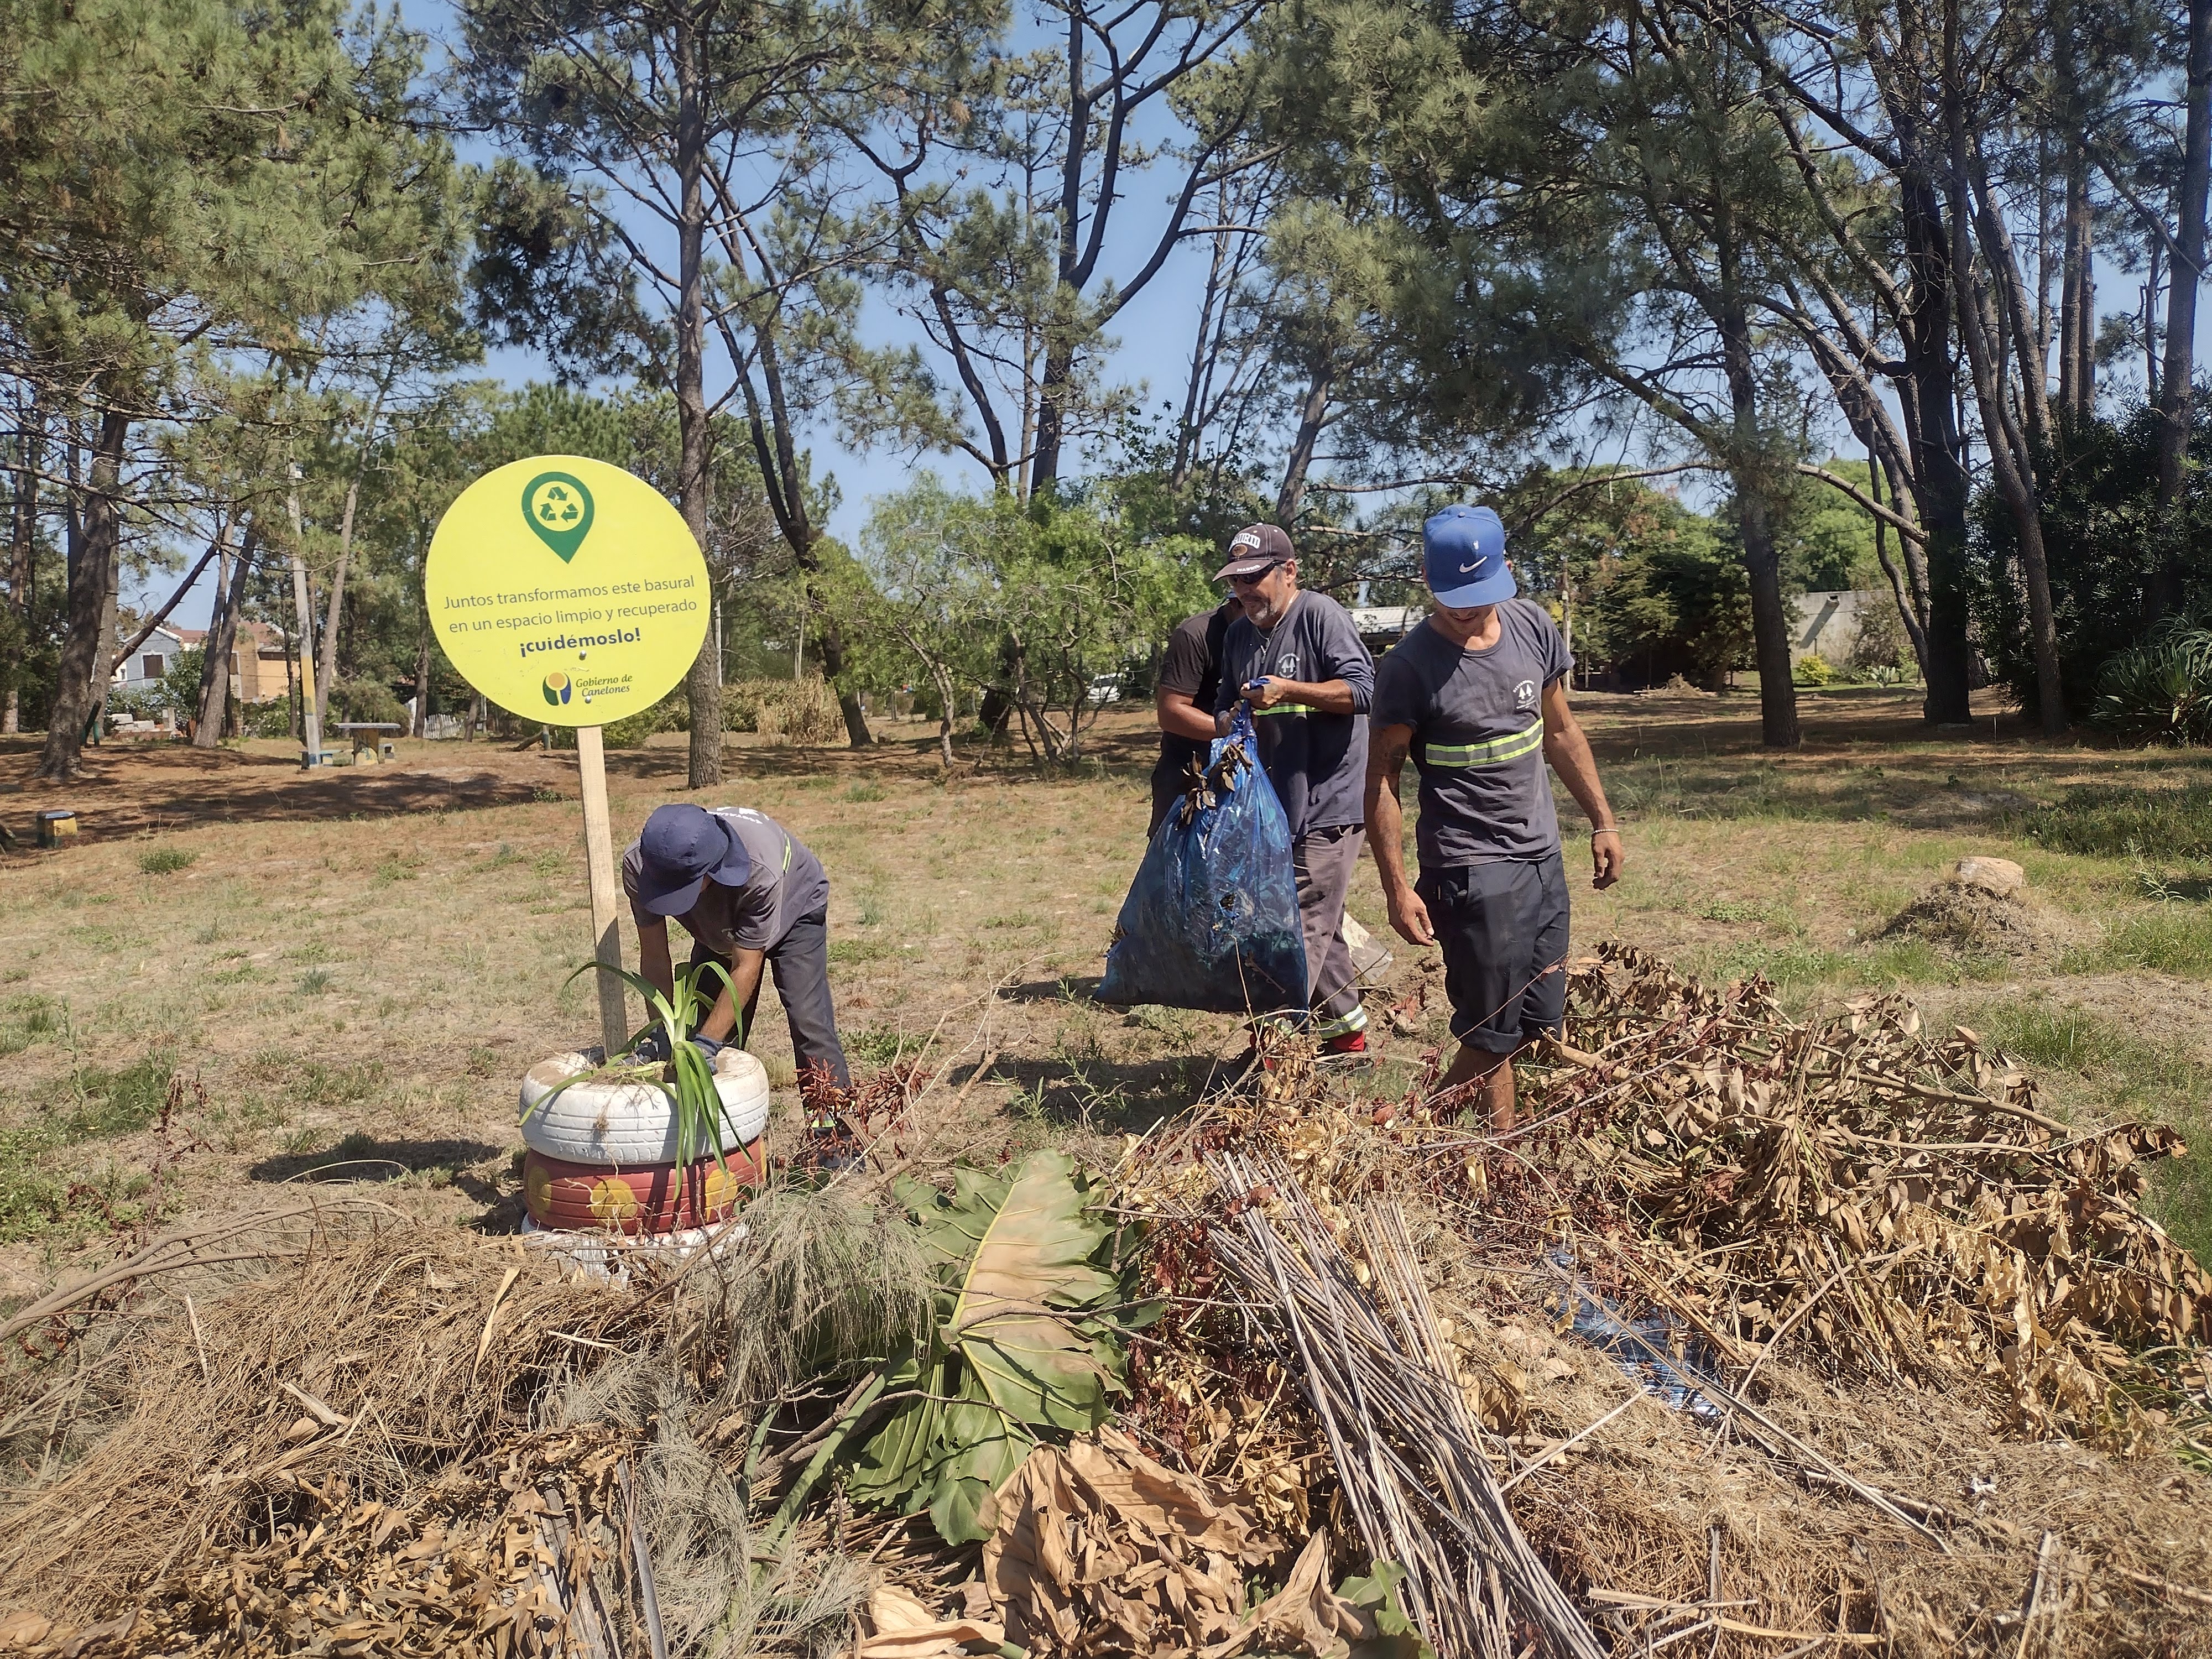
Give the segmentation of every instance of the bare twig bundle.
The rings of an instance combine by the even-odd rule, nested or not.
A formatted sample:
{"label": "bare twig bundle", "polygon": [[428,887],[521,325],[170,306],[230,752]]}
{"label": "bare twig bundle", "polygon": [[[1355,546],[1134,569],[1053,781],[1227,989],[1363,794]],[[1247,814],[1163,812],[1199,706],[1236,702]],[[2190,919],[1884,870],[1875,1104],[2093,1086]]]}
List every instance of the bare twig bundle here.
{"label": "bare twig bundle", "polygon": [[1407,1570],[1402,1589],[1409,1613],[1443,1659],[1510,1654],[1512,1611],[1543,1633],[1557,1650],[1578,1659],[1598,1659],[1607,1651],[1522,1534],[1499,1489],[1436,1322],[1401,1216],[1387,1206],[1357,1218],[1368,1273],[1380,1296],[1370,1295],[1354,1262],[1279,1162],[1224,1153],[1208,1163],[1230,1199],[1237,1225],[1214,1234],[1214,1251],[1235,1291],[1267,1333],[1300,1363],[1304,1389],[1327,1432],[1346,1497],[1368,1549]]}

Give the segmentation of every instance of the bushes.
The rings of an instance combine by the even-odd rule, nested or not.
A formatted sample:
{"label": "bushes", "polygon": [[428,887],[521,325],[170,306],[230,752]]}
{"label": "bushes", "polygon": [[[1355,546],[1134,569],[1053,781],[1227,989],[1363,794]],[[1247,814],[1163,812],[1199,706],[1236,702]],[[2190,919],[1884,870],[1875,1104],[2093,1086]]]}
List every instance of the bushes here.
{"label": "bushes", "polygon": [[[2164,561],[2170,535],[2179,538],[2182,583],[2173,614],[2212,617],[2212,563],[2201,550],[2212,544],[2212,470],[2191,466],[2174,521],[2162,523],[2155,505],[2156,410],[2140,406],[2122,422],[2088,421],[2056,436],[2038,469],[2063,688],[2069,715],[2100,719],[2105,665],[2144,645],[2144,621],[2153,611],[2149,584]],[[1992,674],[2030,714],[2036,712],[2036,675],[2025,611],[2015,531],[1992,489],[1978,495],[1972,545],[1978,567],[1974,602],[1975,638],[1988,658]],[[2191,454],[2212,454],[2212,398],[2200,396],[2194,404]]]}
{"label": "bushes", "polygon": [[1836,669],[1817,653],[1810,653],[1797,661],[1792,667],[1792,679],[1797,685],[1814,688],[1826,686],[1834,682],[1838,677]]}
{"label": "bushes", "polygon": [[2121,651],[2107,660],[2099,676],[2090,718],[2098,725],[2132,742],[2212,743],[2212,630],[2181,621],[2162,625],[2141,643]]}
{"label": "bushes", "polygon": [[799,746],[815,746],[841,742],[847,732],[836,692],[819,677],[809,675],[796,680],[756,679],[727,684],[724,692],[724,724],[726,730],[753,732],[771,743]]}

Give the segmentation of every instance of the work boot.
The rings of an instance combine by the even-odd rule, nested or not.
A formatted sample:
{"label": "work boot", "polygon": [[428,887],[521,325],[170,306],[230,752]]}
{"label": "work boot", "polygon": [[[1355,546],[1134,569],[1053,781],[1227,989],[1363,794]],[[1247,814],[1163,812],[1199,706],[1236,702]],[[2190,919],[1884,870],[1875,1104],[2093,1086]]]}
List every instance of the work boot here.
{"label": "work boot", "polygon": [[1373,1064],[1364,1030],[1339,1034],[1321,1042],[1315,1060],[1317,1066],[1345,1070],[1363,1070]]}

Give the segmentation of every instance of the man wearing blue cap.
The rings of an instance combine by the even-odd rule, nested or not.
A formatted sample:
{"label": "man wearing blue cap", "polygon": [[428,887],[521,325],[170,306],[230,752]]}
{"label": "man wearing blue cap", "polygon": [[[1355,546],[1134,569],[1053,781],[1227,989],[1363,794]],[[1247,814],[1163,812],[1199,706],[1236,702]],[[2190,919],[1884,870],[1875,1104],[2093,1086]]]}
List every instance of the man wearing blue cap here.
{"label": "man wearing blue cap", "polygon": [[642,976],[665,994],[674,987],[667,919],[676,917],[693,939],[690,967],[717,961],[728,971],[730,985],[708,975],[718,994],[692,1040],[711,1056],[732,1034],[750,1032],[764,965],[772,969],[788,1025],[803,1093],[827,1084],[850,1088],[849,1069],[837,1035],[827,970],[827,876],[817,857],[782,826],[756,811],[675,804],[656,809],[622,859],[622,877],[639,933]]}
{"label": "man wearing blue cap", "polygon": [[[1610,887],[1623,872],[1623,848],[1587,741],[1567,702],[1571,653],[1547,611],[1517,595],[1501,520],[1492,508],[1453,506],[1424,524],[1425,575],[1435,607],[1377,665],[1364,809],[1393,927],[1410,943],[1442,945],[1454,1036],[1462,1044],[1441,1086],[1477,1082],[1493,1129],[1511,1128],[1516,1105],[1511,1058],[1524,1043],[1562,1027],[1570,910],[1558,823],[1545,766],[1555,769],[1592,825],[1593,886]],[[1419,775],[1419,884],[1407,879],[1398,780],[1410,754]]]}

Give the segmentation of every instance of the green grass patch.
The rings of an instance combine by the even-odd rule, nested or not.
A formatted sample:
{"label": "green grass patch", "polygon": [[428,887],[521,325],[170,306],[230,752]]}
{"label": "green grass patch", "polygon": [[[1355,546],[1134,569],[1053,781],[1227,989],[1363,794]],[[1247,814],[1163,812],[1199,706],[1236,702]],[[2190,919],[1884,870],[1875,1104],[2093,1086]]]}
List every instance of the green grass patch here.
{"label": "green grass patch", "polygon": [[166,1100],[174,1068],[170,1055],[158,1051],[122,1068],[80,1067],[74,1079],[76,1102],[63,1121],[63,1137],[72,1141],[128,1133],[148,1126],[157,1118]]}
{"label": "green grass patch", "polygon": [[2201,1261],[2212,1262],[2212,1094],[2201,1059],[2189,1049],[2144,1040],[2110,1020],[2084,1011],[2032,1000],[1994,1003],[1970,1013],[1963,1022],[2033,1068],[2056,1115],[2069,1117],[2084,1113],[2111,1120],[2149,1120],[2172,1124],[2190,1147],[2187,1157],[2155,1167],[2148,1208]]}
{"label": "green grass patch", "polygon": [[177,872],[189,867],[197,859],[197,852],[171,848],[161,848],[141,854],[137,861],[141,872],[149,875],[160,875]]}
{"label": "green grass patch", "polygon": [[1767,907],[1755,902],[1729,900],[1717,900],[1708,903],[1698,913],[1702,919],[1726,923],[1763,922],[1768,919],[1770,913]]}
{"label": "green grass patch", "polygon": [[2117,858],[2154,856],[2163,859],[2200,859],[2212,856],[2212,785],[2191,784],[2172,788],[2102,784],[2076,786],[2055,803],[2022,813],[2007,826],[2012,832],[2055,851]]}
{"label": "green grass patch", "polygon": [[830,962],[849,963],[878,960],[892,954],[892,946],[884,941],[848,939],[831,940],[827,953]]}
{"label": "green grass patch", "polygon": [[319,995],[329,991],[333,981],[331,975],[325,969],[316,968],[303,975],[298,982],[297,989],[303,995]]}
{"label": "green grass patch", "polygon": [[880,785],[872,781],[856,781],[842,792],[842,799],[851,802],[872,802],[885,799],[885,792]]}
{"label": "green grass patch", "polygon": [[0,1008],[0,1057],[9,1056],[62,1034],[66,1029],[67,1018],[65,1007],[55,999],[36,994],[9,999]]}
{"label": "green grass patch", "polygon": [[839,1038],[850,1060],[865,1064],[880,1066],[892,1061],[903,1050],[910,1054],[919,1049],[921,1038],[913,1034],[879,1029],[865,1028],[840,1031]]}
{"label": "green grass patch", "polygon": [[2212,978],[2212,909],[2178,903],[2121,918],[2098,944],[2068,951],[2059,966],[2063,973],[2082,973],[2143,969],[2181,978]]}

